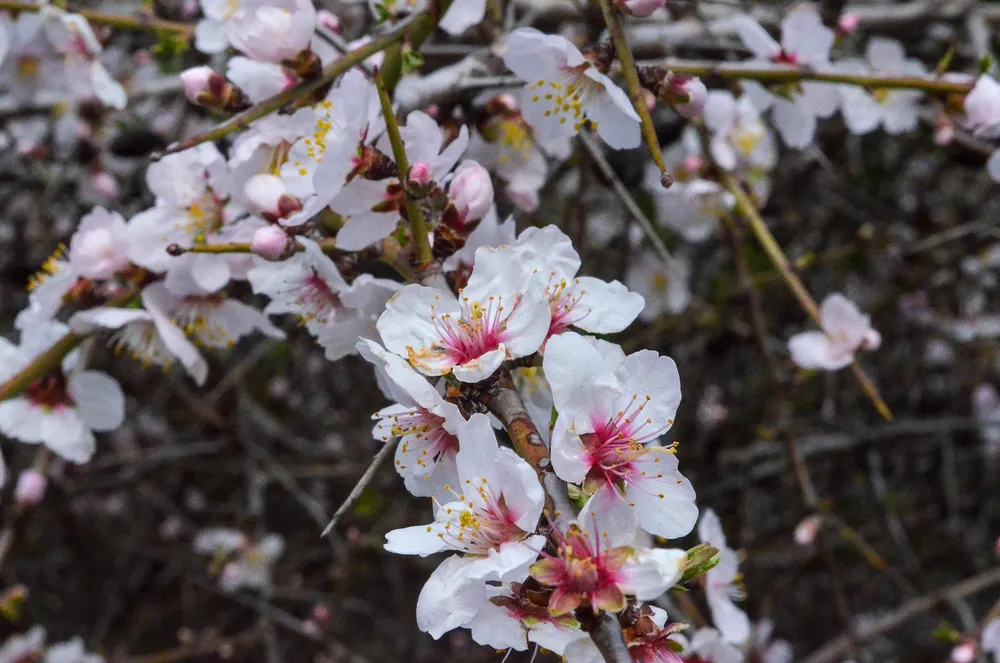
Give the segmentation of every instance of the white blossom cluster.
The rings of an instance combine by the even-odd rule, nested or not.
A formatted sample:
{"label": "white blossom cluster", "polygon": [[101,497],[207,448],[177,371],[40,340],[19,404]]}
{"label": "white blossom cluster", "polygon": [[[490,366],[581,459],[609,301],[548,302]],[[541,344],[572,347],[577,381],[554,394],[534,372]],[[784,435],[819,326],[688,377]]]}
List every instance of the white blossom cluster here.
{"label": "white blossom cluster", "polygon": [[[18,380],[68,339],[102,335],[111,347],[147,366],[180,367],[200,386],[208,380],[210,354],[255,333],[285,339],[278,315],[294,318],[333,361],[357,353],[371,364],[389,404],[374,412],[373,438],[396,446],[393,464],[408,492],[429,499],[429,522],[388,532],[385,550],[406,555],[445,555],[424,586],[416,607],[417,626],[434,637],[462,627],[482,646],[520,651],[536,644],[576,663],[602,660],[586,617],[603,611],[620,616],[632,659],[641,663],[688,660],[734,663],[753,653],[769,663],[791,661],[790,648],[740,610],[739,553],[727,547],[720,520],[710,509],[699,512],[692,484],[679,472],[678,445],[667,440],[682,396],[676,362],[649,349],[630,353],[603,337],[687,307],[692,266],[642,249],[630,263],[625,284],[582,274],[582,260],[567,234],[554,225],[532,225],[516,234],[514,218],[500,222],[497,205],[533,214],[551,169],[569,157],[575,136],[591,131],[613,150],[642,146],[641,115],[615,79],[608,49],[581,48],[565,36],[519,27],[497,49],[507,69],[525,83],[519,99],[495,89],[479,107],[485,120],[439,116],[440,108],[413,110],[398,122],[384,116],[372,68],[384,63],[379,53],[279,112],[254,118],[224,151],[208,140],[168,154],[149,165],[145,180],[153,204],[128,218],[96,206],[32,281],[29,306],[16,316],[17,343],[0,337],[0,384]],[[901,85],[883,88],[809,79],[774,85],[752,79],[754,70],[775,66],[838,76],[928,77],[932,74],[892,39],[872,38],[864,56],[831,60],[838,36],[809,5],[789,10],[778,40],[748,15],[737,18],[737,33],[750,53],[740,96],[667,72],[656,96],[692,122],[662,156],[674,185],[665,189],[660,169],[650,165],[644,180],[663,228],[689,242],[710,242],[720,221],[739,207],[719,171],[745,182],[758,207],[766,203],[779,153],[772,126],[789,149],[811,146],[819,121],[840,114],[851,133],[914,131],[924,93]],[[312,83],[345,55],[316,35],[339,21],[307,0],[202,0],[193,45],[208,56],[230,52],[224,76],[206,65],[184,71],[179,80],[192,103],[232,113]],[[97,434],[119,428],[126,415],[125,395],[113,376],[87,368],[80,352],[64,353],[0,404],[0,432],[11,440],[43,446],[67,461],[84,464],[95,454]],[[102,46],[83,17],[44,3],[38,11],[0,18],[0,87],[25,96],[54,83],[76,98],[94,97],[111,110],[126,106],[126,92],[101,63]],[[867,314],[836,292],[816,312],[821,329],[797,334],[788,341],[789,358],[802,369],[841,370],[882,343]],[[266,590],[285,543],[277,534],[254,539],[237,530],[212,527],[195,538],[194,550],[217,561],[222,588]],[[699,577],[713,624],[693,632],[653,603],[687,578],[689,552],[652,543],[685,537],[697,527],[699,539],[718,550],[717,564]],[[970,85],[960,109],[939,109],[948,133],[958,127],[986,139],[1000,138],[1000,85],[988,76],[945,75],[941,79]],[[514,427],[490,401],[508,380],[519,389],[512,395],[544,446],[545,465],[529,462]],[[39,630],[4,644],[0,661],[44,653],[44,661],[89,660],[78,641],[44,648]],[[454,0],[437,24],[452,36],[484,21],[484,0]],[[425,10],[420,2],[371,8],[389,27]],[[44,492],[44,477],[24,472],[18,500],[37,503]],[[397,269],[399,279],[358,271],[356,257],[383,259]],[[550,480],[565,497],[570,486],[579,514],[557,512]],[[231,294],[240,282],[269,302],[260,310]],[[620,10],[645,17],[663,2],[618,2]],[[984,630],[982,648],[997,651],[995,623]],[[989,162],[990,174],[1000,180],[1000,151]],[[418,237],[415,210],[430,221]],[[431,264],[420,264],[423,244],[433,253]],[[68,659],[59,652],[70,645],[81,650]],[[994,414],[984,395],[981,419]]]}

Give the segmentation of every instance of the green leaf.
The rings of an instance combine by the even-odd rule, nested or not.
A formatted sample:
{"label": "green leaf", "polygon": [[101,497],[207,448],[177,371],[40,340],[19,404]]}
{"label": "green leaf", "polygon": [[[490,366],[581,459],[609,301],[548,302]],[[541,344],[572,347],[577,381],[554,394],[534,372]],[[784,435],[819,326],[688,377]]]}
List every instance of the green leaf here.
{"label": "green leaf", "polygon": [[687,561],[684,574],[680,582],[687,582],[696,578],[702,575],[719,564],[721,560],[718,549],[706,543],[702,543],[687,551]]}

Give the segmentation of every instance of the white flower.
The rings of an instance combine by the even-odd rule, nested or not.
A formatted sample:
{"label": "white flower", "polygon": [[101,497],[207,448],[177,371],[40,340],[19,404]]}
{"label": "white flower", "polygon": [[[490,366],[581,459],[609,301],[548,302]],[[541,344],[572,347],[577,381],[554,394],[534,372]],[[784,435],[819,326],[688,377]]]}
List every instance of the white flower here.
{"label": "white flower", "polygon": [[286,69],[280,65],[269,62],[262,62],[236,55],[227,62],[226,78],[244,92],[251,103],[258,103],[282,91],[296,82]]}
{"label": "white flower", "polygon": [[980,136],[987,138],[995,138],[1000,137],[1000,84],[990,76],[984,74],[978,78],[974,87],[965,100],[965,116],[962,123],[965,128]]}
{"label": "white flower", "polygon": [[110,339],[116,351],[124,351],[132,358],[146,365],[153,364],[169,369],[177,359],[198,385],[202,385],[206,381],[208,368],[206,361],[180,328],[170,320],[166,310],[172,299],[162,283],[153,283],[144,289],[141,296],[144,308],[140,309],[127,308],[97,307],[75,313],[70,320],[70,327],[76,334],[87,334],[100,328],[121,330]]}
{"label": "white flower", "polygon": [[277,534],[268,534],[257,542],[251,542],[241,531],[223,528],[209,528],[198,533],[193,544],[194,550],[199,554],[216,556],[222,559],[231,558],[223,568],[220,577],[220,585],[224,591],[234,591],[242,587],[259,590],[268,588],[271,584],[271,569],[284,550],[284,538]]}
{"label": "white flower", "polygon": [[711,509],[706,509],[698,526],[698,538],[719,550],[720,563],[705,574],[705,592],[714,623],[726,642],[739,645],[747,641],[751,634],[750,622],[746,614],[733,603],[734,598],[743,599],[744,591],[734,584],[738,577],[739,555],[726,545],[726,539],[719,518]]}
{"label": "white flower", "polygon": [[531,604],[524,594],[521,583],[511,583],[498,586],[486,585],[483,597],[484,601],[473,618],[463,625],[470,629],[473,640],[482,645],[498,650],[510,648],[516,651],[526,651],[531,642],[558,655],[563,654],[567,645],[581,638],[589,639],[571,616],[553,617],[540,613],[538,607]]}
{"label": "white flower", "polygon": [[667,264],[658,253],[651,250],[644,250],[629,264],[626,280],[628,287],[643,296],[646,305],[639,314],[640,321],[650,322],[665,314],[677,315],[686,309],[691,300],[691,292],[689,286],[690,268],[687,261],[676,256]]}
{"label": "white flower", "polygon": [[21,331],[53,320],[63,304],[65,296],[77,281],[78,275],[63,255],[64,246],[60,246],[43,264],[40,270],[30,279],[28,288],[30,292],[29,305],[15,317],[15,327]]}
{"label": "white flower", "polygon": [[551,451],[553,468],[559,477],[568,482],[582,483],[584,492],[600,500],[602,510],[612,511],[622,527],[637,524],[652,535],[676,539],[691,531],[697,518],[694,489],[678,470],[678,463],[673,447],[660,447],[655,442],[670,429],[681,398],[679,377],[674,361],[647,349],[627,356],[617,345],[567,332],[550,338],[546,346],[543,367],[551,388],[558,417],[552,433]]}
{"label": "white flower", "polygon": [[311,116],[302,116],[302,139],[293,144],[281,169],[281,175],[288,185],[289,192],[303,200],[312,195],[317,196],[316,206],[324,207],[341,192],[349,174],[358,162],[358,147],[372,143],[385,129],[376,87],[358,70],[354,69],[344,75],[337,86],[331,89],[325,100],[315,105]]}
{"label": "white flower", "polygon": [[377,340],[379,336],[376,326],[377,321],[386,308],[388,302],[402,287],[398,282],[374,277],[368,274],[362,274],[353,281],[348,289],[340,293],[340,300],[343,306],[333,318],[328,318],[325,324],[317,331],[317,342],[325,351],[325,355],[328,360],[334,361],[357,351],[357,342],[364,339]]}
{"label": "white flower", "polygon": [[456,298],[433,288],[414,284],[406,286],[388,302],[386,311],[378,320],[377,327],[386,347],[391,351],[407,358],[416,369],[426,375],[444,375],[451,373],[462,382],[478,382],[492,375],[504,360],[527,356],[537,351],[545,339],[551,318],[547,299],[541,289],[531,286],[521,292],[522,269],[517,260],[501,249],[484,248],[477,249],[474,268],[467,285]]}
{"label": "white flower", "polygon": [[33,657],[41,654],[44,648],[46,634],[43,626],[35,626],[23,635],[11,635],[0,648],[0,661],[12,663],[19,661],[32,661]]}
{"label": "white flower", "polygon": [[695,632],[689,643],[683,635],[677,634],[670,637],[682,645],[685,659],[693,658],[714,663],[743,663],[744,655],[739,649],[722,638],[717,630],[713,628],[702,628]]}
{"label": "white flower", "polygon": [[358,349],[364,358],[375,365],[380,384],[395,404],[377,411],[372,418],[378,421],[372,431],[373,438],[386,443],[393,437],[400,437],[395,456],[395,470],[403,477],[407,490],[418,496],[432,496],[441,501],[450,501],[445,485],[458,486],[459,482],[456,466],[456,455],[459,450],[458,429],[465,421],[456,405],[445,400],[434,386],[413,370],[403,358],[388,352],[375,342],[363,340],[358,343]]}
{"label": "white flower", "polygon": [[242,337],[258,331],[271,338],[284,339],[285,333],[273,325],[264,313],[242,302],[228,298],[221,294],[195,295],[177,295],[168,289],[163,289],[160,304],[162,309],[195,343],[204,347],[228,349]]}
{"label": "white flower", "polygon": [[527,279],[534,279],[543,289],[548,300],[551,313],[549,335],[557,334],[573,327],[597,334],[615,333],[623,330],[633,322],[644,306],[643,297],[629,290],[618,281],[606,282],[593,277],[577,276],[581,261],[569,238],[557,226],[549,225],[541,228],[530,227],[523,231],[515,244],[506,250],[512,252],[523,265],[524,287],[528,287]]}
{"label": "white flower", "polygon": [[704,121],[711,134],[710,148],[713,157],[720,167],[731,172],[740,167],[758,168],[770,171],[777,163],[777,153],[773,137],[762,121],[758,109],[747,95],[736,100],[728,91],[713,90],[708,93],[704,111]]}
{"label": "white flower", "polygon": [[[19,396],[0,402],[0,433],[29,444],[43,444],[59,456],[76,463],[86,463],[95,451],[94,431],[105,432],[118,428],[124,420],[124,396],[118,383],[105,373],[91,370],[71,371],[77,357],[71,353],[59,368],[35,381]],[[20,347],[0,338],[0,382],[5,381],[29,364],[69,330],[59,322],[49,322],[32,329],[24,329]]]}
{"label": "white flower", "polygon": [[276,63],[293,60],[303,51],[308,48],[316,25],[316,11],[311,0],[241,0],[236,10],[225,23],[225,34],[230,44],[254,60]]}
{"label": "white flower", "polygon": [[760,657],[762,663],[793,663],[793,651],[789,642],[779,639],[771,640],[774,625],[768,618],[757,623],[753,630],[753,648]]}
{"label": "white flower", "polygon": [[824,331],[810,331],[795,335],[789,341],[789,348],[793,361],[802,368],[835,371],[845,367],[852,363],[858,350],[876,350],[881,344],[881,335],[871,327],[869,316],[862,314],[854,303],[837,293],[827,296],[820,308],[820,317]]}
{"label": "white flower", "polygon": [[459,35],[483,20],[486,8],[486,0],[454,0],[439,22],[439,27],[451,35]]}
{"label": "white flower", "polygon": [[95,97],[110,108],[120,110],[126,107],[127,96],[123,87],[113,79],[99,59],[103,49],[84,16],[68,12],[51,4],[43,4],[39,10],[45,35],[54,48],[64,56],[63,75],[66,84],[77,98]]}
{"label": "white flower", "polygon": [[486,216],[469,235],[464,246],[445,260],[443,264],[444,270],[448,272],[461,272],[464,277],[460,279],[460,283],[466,283],[474,265],[476,250],[481,247],[499,247],[515,243],[516,237],[516,225],[513,217],[509,217],[501,223],[495,209],[491,208],[490,212]]}
{"label": "white flower", "polygon": [[44,663],[103,663],[104,659],[101,655],[87,653],[84,645],[83,638],[76,637],[62,643],[57,643],[49,646],[45,653]]}
{"label": "white flower", "polygon": [[[737,29],[743,42],[756,56],[747,64],[754,66],[761,62],[808,66],[820,70],[829,66],[829,54],[835,38],[834,32],[825,26],[815,9],[807,5],[800,5],[789,12],[782,24],[782,42],[776,42],[756,20],[746,15],[739,17]],[[837,86],[807,81],[780,89],[778,94],[753,81],[742,81],[744,90],[762,112],[773,107],[773,119],[786,144],[794,148],[804,148],[812,142],[817,118],[829,118],[837,111],[839,100]]]}
{"label": "white flower", "polygon": [[435,522],[388,532],[385,547],[390,552],[425,556],[448,550],[460,552],[463,556],[446,559],[424,586],[417,604],[417,622],[421,629],[437,637],[471,619],[481,604],[463,605],[440,601],[442,596],[454,596],[470,585],[480,585],[489,580],[499,581],[524,578],[525,568],[535,560],[544,543],[544,537],[534,534],[545,500],[543,490],[533,469],[510,449],[498,447],[488,416],[476,413],[458,428],[460,450],[456,457],[457,471],[460,483],[454,487],[454,501],[435,504]]}
{"label": "white flower", "polygon": [[97,207],[81,219],[80,223],[70,242],[69,262],[74,272],[81,276],[98,279],[107,279],[129,264],[129,245],[125,220],[117,213],[108,211],[101,207]]}
{"label": "white flower", "polygon": [[519,28],[508,36],[503,61],[513,73],[528,83],[523,92],[522,106],[524,118],[541,135],[549,137],[567,137],[575,135],[587,121],[609,146],[616,149],[636,148],[640,143],[640,120],[626,94],[592,63],[570,42],[561,36],[545,34],[532,28]]}
{"label": "white flower", "polygon": [[983,650],[988,653],[992,654],[994,663],[1000,663],[1000,619],[992,619],[984,628],[981,634],[981,645]]}
{"label": "white flower", "polygon": [[[923,93],[918,90],[881,89],[869,90],[856,85],[844,85],[839,88],[843,100],[842,111],[846,125],[853,134],[864,134],[873,131],[881,125],[887,133],[894,135],[915,129],[918,123],[917,104]],[[837,68],[852,73],[866,74],[872,72],[888,76],[922,76],[926,70],[918,60],[906,58],[905,50],[898,41],[884,38],[872,38],[867,47],[867,62],[856,60],[847,60],[837,63]]]}

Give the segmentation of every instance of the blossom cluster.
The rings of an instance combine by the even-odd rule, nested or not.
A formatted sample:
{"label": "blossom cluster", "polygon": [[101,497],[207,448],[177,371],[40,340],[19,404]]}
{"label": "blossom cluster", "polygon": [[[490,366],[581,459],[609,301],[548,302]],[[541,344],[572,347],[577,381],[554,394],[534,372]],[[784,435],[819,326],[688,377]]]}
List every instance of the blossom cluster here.
{"label": "blossom cluster", "polygon": [[[512,31],[496,50],[508,70],[525,83],[519,97],[493,89],[461,108],[428,107],[394,116],[376,79],[380,53],[330,79],[324,72],[349,56],[319,35],[339,30],[339,18],[305,0],[201,0],[193,46],[204,55],[229,54],[223,75],[205,64],[179,74],[188,100],[216,112],[238,112],[292,91],[281,113],[255,115],[224,150],[208,139],[173,147],[145,171],[150,206],[129,216],[95,206],[31,281],[29,305],[16,316],[17,344],[0,337],[0,433],[78,464],[92,459],[99,434],[119,428],[129,407],[114,377],[88,368],[78,342],[92,335],[147,367],[181,367],[198,386],[207,383],[212,356],[254,333],[285,340],[294,319],[333,362],[354,353],[370,363],[388,404],[373,413],[373,439],[395,446],[393,464],[407,491],[429,501],[428,522],[388,532],[385,550],[415,556],[446,555],[424,585],[416,607],[417,626],[435,638],[462,627],[481,645],[520,651],[537,644],[575,663],[601,660],[593,621],[602,612],[615,615],[633,661],[740,661],[752,654],[770,663],[790,661],[788,644],[770,640],[770,623],[754,625],[734,601],[742,598],[738,552],[728,547],[718,515],[697,507],[694,488],[680,471],[678,443],[667,439],[681,401],[681,374],[673,359],[648,349],[629,353],[608,338],[635,323],[682,312],[690,301],[691,265],[638,247],[623,283],[582,274],[583,262],[570,237],[557,226],[501,221],[500,209],[534,214],[552,169],[567,161],[578,134],[592,132],[611,150],[638,148],[644,140],[639,109],[612,77],[615,52],[606,42],[582,48],[566,37],[525,27]],[[767,203],[780,142],[796,150],[811,145],[819,122],[840,112],[851,133],[915,130],[922,91],[850,84],[851,77],[930,75],[897,41],[873,37],[863,58],[831,59],[838,37],[811,7],[800,6],[787,13],[778,41],[750,16],[738,16],[735,30],[750,53],[741,95],[654,67],[637,71],[651,102],[661,101],[689,122],[678,143],[659,153],[674,183],[666,188],[663,170],[650,164],[643,179],[662,229],[692,243],[711,241],[718,225],[742,204],[726,180],[745,182],[757,207]],[[126,106],[126,91],[101,64],[102,46],[83,17],[47,4],[2,22],[5,89],[27,91],[56,79],[38,71],[52,64],[76,99],[96,98],[108,111]],[[787,342],[790,359],[802,369],[841,370],[882,343],[868,316],[842,294],[832,293],[813,314],[821,329],[796,334]],[[209,528],[191,542],[196,553],[211,557],[224,591],[266,590],[285,543],[279,535],[251,537],[236,529]],[[940,108],[941,125],[1000,138],[1000,85],[990,77],[941,76],[971,90],[956,106]],[[693,631],[658,605],[670,589],[700,585],[713,625]],[[455,0],[437,20],[446,33],[459,36],[484,20],[486,2]],[[372,3],[372,13],[391,30],[427,9],[422,3]],[[58,663],[61,644],[44,649],[39,630],[4,645]],[[45,492],[44,475],[26,470],[18,481],[18,502],[36,504]],[[773,66],[813,76],[769,86],[752,79],[752,71]],[[683,538],[696,529],[712,562],[693,565],[697,552],[656,544]],[[620,2],[620,10],[646,16],[663,3]],[[239,299],[241,289],[268,301],[261,309]],[[984,393],[981,420],[996,418],[992,401]],[[1000,157],[993,156],[989,171],[1000,180]],[[369,267],[380,261],[396,272]]]}

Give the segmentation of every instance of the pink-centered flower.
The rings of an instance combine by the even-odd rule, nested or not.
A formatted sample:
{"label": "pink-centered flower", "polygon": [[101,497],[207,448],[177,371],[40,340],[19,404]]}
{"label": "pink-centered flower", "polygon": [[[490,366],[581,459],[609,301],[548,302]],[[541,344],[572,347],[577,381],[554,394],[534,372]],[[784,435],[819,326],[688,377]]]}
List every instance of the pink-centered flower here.
{"label": "pink-centered flower", "polygon": [[405,287],[389,301],[385,312],[379,319],[377,327],[386,347],[396,354],[407,357],[413,367],[426,375],[444,375],[451,373],[462,382],[478,382],[492,375],[504,360],[527,356],[538,350],[545,338],[549,328],[550,317],[548,304],[539,288],[529,287],[522,292],[520,288],[523,274],[521,264],[506,251],[483,247],[476,251],[475,265],[467,285],[456,298],[433,288],[414,284]]}
{"label": "pink-centered flower", "polygon": [[531,227],[522,232],[515,244],[504,250],[510,252],[522,263],[526,288],[528,279],[533,279],[541,286],[548,301],[551,317],[548,336],[561,333],[572,326],[597,334],[620,332],[632,323],[646,304],[642,296],[631,291],[618,281],[607,282],[593,277],[577,276],[581,261],[568,236],[554,225],[541,228]]}
{"label": "pink-centered flower", "polygon": [[582,483],[584,492],[595,495],[603,510],[611,511],[622,524],[638,525],[651,534],[668,538],[677,538],[691,531],[697,518],[694,488],[678,470],[678,463],[673,447],[663,447],[654,443],[670,429],[681,398],[679,376],[673,360],[646,349],[626,357],[617,345],[567,332],[549,339],[544,356],[544,372],[550,384],[558,417],[553,430],[551,448],[553,467],[559,477],[572,483]]}
{"label": "pink-centered flower", "polygon": [[372,416],[377,422],[372,432],[374,439],[385,442],[394,437],[400,438],[395,455],[395,470],[403,477],[406,487],[412,494],[420,496],[433,496],[440,500],[450,501],[445,485],[458,485],[456,458],[459,449],[458,428],[465,421],[456,405],[445,400],[434,386],[418,373],[402,358],[389,352],[373,341],[363,340],[357,344],[360,354],[375,366],[380,385],[395,404],[380,410]]}
{"label": "pink-centered flower", "polygon": [[676,549],[649,549],[632,547],[632,535],[611,519],[616,517],[612,512],[602,512],[600,502],[592,498],[582,511],[578,523],[571,524],[566,532],[557,535],[558,543],[556,554],[543,553],[543,559],[531,565],[530,574],[542,585],[554,588],[548,606],[550,614],[557,616],[569,614],[581,607],[620,613],[627,605],[626,594],[642,600],[654,600],[682,577],[686,562],[686,552]]}

